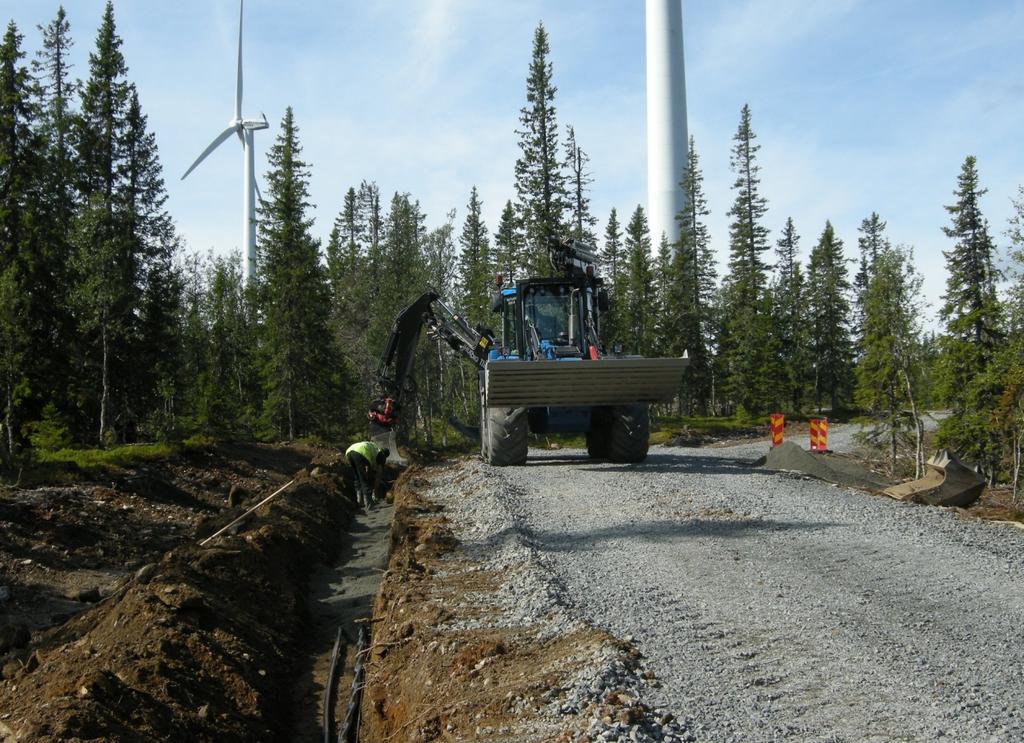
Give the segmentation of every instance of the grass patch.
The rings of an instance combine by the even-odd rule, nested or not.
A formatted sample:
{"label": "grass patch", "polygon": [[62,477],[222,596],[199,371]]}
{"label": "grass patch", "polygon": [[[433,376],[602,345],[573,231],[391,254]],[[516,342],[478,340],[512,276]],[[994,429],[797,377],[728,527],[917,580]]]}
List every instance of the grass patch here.
{"label": "grass patch", "polygon": [[165,442],[161,443],[125,445],[107,448],[83,448],[79,449],[67,448],[51,452],[36,452],[36,460],[42,464],[73,465],[83,470],[106,469],[116,467],[122,468],[141,463],[164,460],[174,456],[181,451],[183,445]]}

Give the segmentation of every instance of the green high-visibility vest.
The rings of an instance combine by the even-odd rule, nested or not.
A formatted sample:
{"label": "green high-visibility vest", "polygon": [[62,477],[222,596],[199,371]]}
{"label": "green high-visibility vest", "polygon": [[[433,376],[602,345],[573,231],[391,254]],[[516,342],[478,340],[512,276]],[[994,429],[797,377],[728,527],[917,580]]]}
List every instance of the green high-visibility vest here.
{"label": "green high-visibility vest", "polygon": [[360,454],[369,462],[371,466],[376,466],[377,458],[381,451],[380,447],[369,441],[362,441],[352,445],[346,450],[345,455],[347,460],[349,454],[354,452]]}

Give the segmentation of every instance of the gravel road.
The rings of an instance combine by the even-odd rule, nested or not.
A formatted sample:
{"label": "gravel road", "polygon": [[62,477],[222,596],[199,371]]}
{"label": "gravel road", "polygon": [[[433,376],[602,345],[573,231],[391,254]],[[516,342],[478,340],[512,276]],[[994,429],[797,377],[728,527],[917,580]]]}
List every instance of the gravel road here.
{"label": "gravel road", "polygon": [[[512,526],[488,537],[487,548],[501,552],[501,540],[527,548],[549,576],[551,593],[573,615],[635,642],[661,684],[645,692],[649,703],[672,712],[692,737],[698,740],[1012,740],[1024,740],[1024,681],[1020,637],[1024,622],[1024,533],[1005,526],[963,520],[942,509],[904,504],[788,474],[754,469],[748,464],[767,449],[760,443],[723,448],[683,449],[656,447],[642,465],[597,464],[580,451],[533,451],[524,467],[490,468],[464,508],[465,519],[500,518]],[[848,444],[849,431],[833,427],[829,443],[837,450]]]}

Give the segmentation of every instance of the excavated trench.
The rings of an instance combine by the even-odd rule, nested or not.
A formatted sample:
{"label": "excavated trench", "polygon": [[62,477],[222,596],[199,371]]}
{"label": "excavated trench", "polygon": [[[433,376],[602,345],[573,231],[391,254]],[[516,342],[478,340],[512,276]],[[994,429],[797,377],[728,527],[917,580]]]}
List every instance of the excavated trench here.
{"label": "excavated trench", "polygon": [[[383,561],[390,507],[378,506],[368,514],[356,513],[346,466],[336,454],[300,471],[291,487],[238,528],[200,548],[191,537],[164,554],[161,560],[122,580],[106,600],[37,637],[28,647],[7,655],[0,684],[0,741],[59,740],[98,741],[176,741],[323,740],[320,722],[329,656],[340,625],[354,639],[355,619],[368,612]],[[205,534],[230,520],[224,515],[206,525]],[[355,649],[345,649],[346,668],[351,668]],[[339,695],[347,691],[344,677],[338,685]]]}

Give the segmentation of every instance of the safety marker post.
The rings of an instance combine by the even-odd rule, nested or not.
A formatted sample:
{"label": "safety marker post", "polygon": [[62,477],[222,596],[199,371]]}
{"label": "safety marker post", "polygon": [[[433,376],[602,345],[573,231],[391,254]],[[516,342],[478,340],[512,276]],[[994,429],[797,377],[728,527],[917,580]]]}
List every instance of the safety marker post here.
{"label": "safety marker post", "polygon": [[810,451],[823,452],[827,451],[827,435],[828,423],[827,418],[812,418],[810,421]]}
{"label": "safety marker post", "polygon": [[784,440],[784,415],[780,413],[772,413],[770,416],[770,435],[772,448],[782,444]]}

